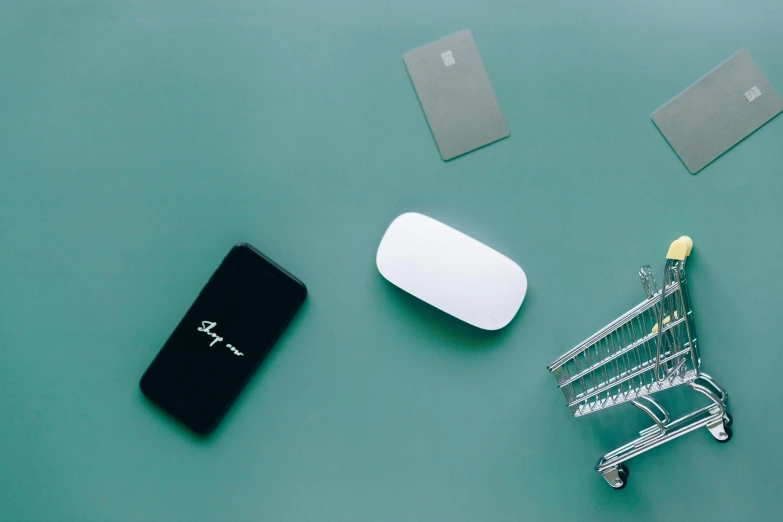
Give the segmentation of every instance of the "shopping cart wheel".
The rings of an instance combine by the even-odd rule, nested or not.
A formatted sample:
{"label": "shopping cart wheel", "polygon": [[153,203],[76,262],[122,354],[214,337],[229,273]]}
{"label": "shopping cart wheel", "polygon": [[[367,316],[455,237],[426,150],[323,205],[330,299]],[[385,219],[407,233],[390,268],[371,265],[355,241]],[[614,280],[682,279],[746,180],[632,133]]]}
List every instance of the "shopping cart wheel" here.
{"label": "shopping cart wheel", "polygon": [[725,443],[729,441],[732,437],[732,430],[725,423],[725,419],[719,419],[722,421],[713,425],[708,425],[707,427],[714,439],[721,443]]}
{"label": "shopping cart wheel", "polygon": [[731,429],[727,426],[724,427],[725,438],[720,439],[716,438],[717,441],[721,443],[725,443],[731,440],[733,433]]}
{"label": "shopping cart wheel", "polygon": [[623,489],[627,485],[629,472],[628,467],[624,464],[620,464],[615,468],[604,471],[603,475],[605,479],[611,487],[617,490]]}
{"label": "shopping cart wheel", "polygon": [[619,490],[625,488],[628,482],[629,470],[625,464],[621,464],[618,469],[618,473],[621,483],[619,486],[612,486]]}

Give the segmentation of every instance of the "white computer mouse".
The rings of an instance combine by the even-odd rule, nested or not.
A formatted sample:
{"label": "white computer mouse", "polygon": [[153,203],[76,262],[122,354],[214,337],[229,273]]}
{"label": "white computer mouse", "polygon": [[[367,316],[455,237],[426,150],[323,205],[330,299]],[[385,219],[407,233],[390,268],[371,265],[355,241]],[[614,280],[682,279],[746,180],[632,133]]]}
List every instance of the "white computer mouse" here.
{"label": "white computer mouse", "polygon": [[387,229],[378,248],[376,259],[378,270],[389,281],[403,290],[447,313],[474,326],[487,330],[497,330],[507,325],[517,313],[526,295],[527,278],[521,267],[506,256],[470,237],[436,220],[421,214],[412,212],[403,214],[396,218]]}

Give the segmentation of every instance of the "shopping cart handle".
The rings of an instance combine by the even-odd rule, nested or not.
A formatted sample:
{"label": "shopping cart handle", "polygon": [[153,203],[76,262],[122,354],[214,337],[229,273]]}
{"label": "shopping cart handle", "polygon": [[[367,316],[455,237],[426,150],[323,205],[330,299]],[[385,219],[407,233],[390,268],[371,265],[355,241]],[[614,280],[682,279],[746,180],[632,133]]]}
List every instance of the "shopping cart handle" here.
{"label": "shopping cart handle", "polygon": [[677,260],[682,261],[690,255],[693,246],[693,242],[691,238],[687,236],[683,236],[671,243],[671,245],[666,256],[669,260]]}

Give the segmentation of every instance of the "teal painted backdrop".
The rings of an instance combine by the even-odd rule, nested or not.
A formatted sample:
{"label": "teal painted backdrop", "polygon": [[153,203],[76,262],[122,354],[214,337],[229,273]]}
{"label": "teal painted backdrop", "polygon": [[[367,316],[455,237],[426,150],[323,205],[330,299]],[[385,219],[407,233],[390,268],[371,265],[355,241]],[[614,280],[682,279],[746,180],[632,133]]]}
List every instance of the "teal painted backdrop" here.
{"label": "teal painted backdrop", "polygon": [[[748,49],[776,87],[783,91],[783,4],[778,0],[743,1],[422,1],[418,0],[34,1],[0,2],[0,520],[266,520],[271,521],[772,520],[783,510],[779,486],[783,424],[778,376],[782,368],[783,118],[779,117],[695,177],[688,173],[648,118],[655,109],[740,48]],[[577,420],[572,418],[545,365],[643,298],[635,271],[646,262],[660,271],[668,242],[687,232],[696,242],[690,273],[705,369],[729,389],[735,439],[721,446],[704,429],[633,460],[629,488],[615,492],[591,469],[598,457],[644,424],[642,414],[629,405]],[[137,385],[140,376],[230,246],[249,241],[306,282],[310,299],[213,437],[198,441],[143,400]],[[373,257],[383,231],[396,215],[413,210],[432,215],[519,261],[529,276],[530,292],[515,322],[495,334],[472,329],[396,290],[377,274]],[[441,161],[402,62],[402,53],[463,28],[472,30],[510,127],[512,137],[449,163]]]}

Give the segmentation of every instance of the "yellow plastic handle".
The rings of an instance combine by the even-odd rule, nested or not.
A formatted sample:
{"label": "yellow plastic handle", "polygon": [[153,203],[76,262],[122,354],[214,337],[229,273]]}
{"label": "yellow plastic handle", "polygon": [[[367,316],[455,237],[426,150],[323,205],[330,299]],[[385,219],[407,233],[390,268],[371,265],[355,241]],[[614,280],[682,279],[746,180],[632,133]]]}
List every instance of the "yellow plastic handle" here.
{"label": "yellow plastic handle", "polygon": [[693,242],[691,238],[687,236],[682,236],[672,243],[666,256],[669,260],[683,260],[690,255],[693,246]]}

